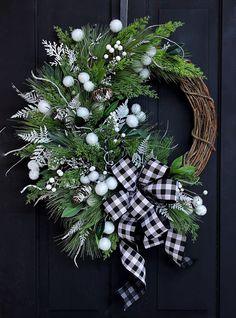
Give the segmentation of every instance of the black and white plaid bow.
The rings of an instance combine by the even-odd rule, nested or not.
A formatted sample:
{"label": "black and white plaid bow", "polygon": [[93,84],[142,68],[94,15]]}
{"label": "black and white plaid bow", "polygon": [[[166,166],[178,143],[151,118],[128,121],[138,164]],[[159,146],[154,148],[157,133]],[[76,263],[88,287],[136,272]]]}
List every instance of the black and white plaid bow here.
{"label": "black and white plaid bow", "polygon": [[145,279],[146,275],[144,258],[138,253],[138,249],[135,240],[135,231],[137,223],[139,222],[143,231],[144,237],[143,242],[146,249],[164,243],[166,253],[169,254],[178,265],[183,268],[189,266],[192,262],[190,258],[184,256],[186,236],[176,232],[170,225],[168,220],[159,215],[160,204],[176,202],[178,190],[177,182],[167,177],[168,167],[154,159],[149,160],[141,171],[134,164],[128,157],[121,160],[112,167],[112,172],[125,189],[110,197],[104,204],[105,211],[109,214],[114,221],[119,219],[118,232],[120,239],[121,260],[123,265],[129,272],[133,274],[133,278],[117,291],[124,300],[124,308],[125,310],[141,297],[145,293],[146,283]]}

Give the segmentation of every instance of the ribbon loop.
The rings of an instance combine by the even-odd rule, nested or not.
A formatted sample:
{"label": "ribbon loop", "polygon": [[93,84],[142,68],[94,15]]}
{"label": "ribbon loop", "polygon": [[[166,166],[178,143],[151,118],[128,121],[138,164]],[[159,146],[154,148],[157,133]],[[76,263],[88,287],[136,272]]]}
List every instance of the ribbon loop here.
{"label": "ribbon loop", "polygon": [[141,173],[139,178],[139,182],[143,184],[147,184],[156,180],[160,179],[166,174],[168,170],[168,166],[164,165],[159,161],[154,159],[150,159],[144,167]]}
{"label": "ribbon loop", "polygon": [[171,179],[163,179],[159,180],[146,186],[144,189],[146,192],[155,197],[155,199],[159,202],[167,202],[171,203],[172,202],[176,202],[177,198],[178,189],[177,182]]}

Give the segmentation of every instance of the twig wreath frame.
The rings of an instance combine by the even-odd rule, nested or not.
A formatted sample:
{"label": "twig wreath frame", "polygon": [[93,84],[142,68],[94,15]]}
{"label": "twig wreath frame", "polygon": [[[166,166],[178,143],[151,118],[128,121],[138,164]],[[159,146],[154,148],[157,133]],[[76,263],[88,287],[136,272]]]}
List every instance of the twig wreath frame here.
{"label": "twig wreath frame", "polygon": [[[17,136],[26,143],[21,147],[8,152],[20,157],[18,163],[27,159],[28,173],[32,182],[24,187],[21,192],[27,191],[27,202],[36,204],[41,201],[46,201],[52,217],[56,220],[60,220],[65,232],[60,239],[64,249],[74,260],[76,266],[79,257],[89,256],[93,259],[99,257],[107,258],[119,247],[123,266],[131,273],[131,279],[117,291],[124,301],[124,309],[128,308],[144,294],[146,286],[145,273],[145,262],[137,247],[136,236],[136,225],[140,225],[144,248],[163,245],[166,252],[180,268],[190,267],[194,263],[190,257],[185,256],[185,243],[189,234],[194,241],[197,237],[198,221],[207,211],[202,198],[188,189],[189,186],[198,184],[200,174],[204,169],[214,148],[216,133],[216,115],[214,103],[205,84],[203,72],[186,58],[184,48],[169,38],[178,27],[182,26],[182,22],[171,22],[156,26],[147,26],[149,18],[141,18],[124,28],[120,20],[112,20],[108,28],[95,25],[64,31],[59,27],[55,27],[59,43],[42,40],[47,54],[54,60],[44,66],[28,80],[31,91],[22,94],[14,85],[16,92],[29,104],[11,117],[14,121],[18,121]],[[148,123],[146,114],[139,103],[130,104],[130,99],[141,96],[158,97],[148,82],[151,76],[177,83],[188,99],[194,113],[193,143],[188,153],[169,163],[168,158],[172,148],[172,137],[162,133]]]}

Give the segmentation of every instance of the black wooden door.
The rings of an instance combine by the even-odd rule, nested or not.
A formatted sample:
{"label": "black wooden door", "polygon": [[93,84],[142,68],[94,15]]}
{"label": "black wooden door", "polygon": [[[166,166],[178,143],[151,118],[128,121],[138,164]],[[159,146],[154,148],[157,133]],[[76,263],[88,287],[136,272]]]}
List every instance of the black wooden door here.
{"label": "black wooden door", "polygon": [[[208,79],[208,85],[218,108],[219,126],[217,152],[212,157],[202,177],[203,183],[210,193],[206,199],[209,213],[204,219],[197,243],[188,245],[188,253],[199,260],[191,270],[182,271],[168,261],[161,249],[156,248],[148,251],[144,254],[147,265],[147,293],[140,302],[124,313],[121,306],[113,297],[114,291],[125,281],[126,275],[121,265],[118,252],[107,262],[85,260],[79,262],[79,269],[75,268],[72,261],[63,254],[53,241],[53,237],[60,232],[59,226],[48,222],[46,209],[42,206],[35,208],[24,205],[24,197],[19,194],[22,185],[27,184],[27,175],[25,165],[20,165],[6,178],[4,174],[8,167],[14,162],[14,158],[7,157],[1,160],[0,257],[0,318],[72,318],[76,317],[87,318],[109,317],[164,318],[232,318],[236,317],[234,305],[236,293],[235,280],[236,257],[234,252],[236,235],[234,228],[236,223],[234,185],[236,152],[234,148],[235,124],[236,111],[234,103],[235,95],[236,3],[232,0],[129,0],[128,22],[138,17],[150,15],[152,24],[156,24],[172,20],[180,20],[185,22],[185,26],[174,35],[176,40],[184,43],[192,54],[192,60],[203,69]],[[0,75],[1,128],[5,126],[6,119],[20,107],[20,101],[11,88],[11,82],[15,83],[19,88],[23,87],[22,82],[46,57],[40,44],[42,39],[54,40],[53,25],[70,26],[78,26],[88,23],[108,23],[113,17],[119,17],[119,0],[113,0],[69,0],[65,1],[59,0],[1,0],[0,5]],[[154,83],[160,96],[159,100],[141,99],[142,104],[153,115],[151,120],[160,122],[160,128],[165,129],[169,120],[169,132],[180,146],[174,155],[182,153],[188,149],[191,142],[190,132],[193,124],[191,110],[180,91],[174,87],[160,86]],[[1,136],[1,154],[18,145],[12,135],[13,131],[9,124]]]}

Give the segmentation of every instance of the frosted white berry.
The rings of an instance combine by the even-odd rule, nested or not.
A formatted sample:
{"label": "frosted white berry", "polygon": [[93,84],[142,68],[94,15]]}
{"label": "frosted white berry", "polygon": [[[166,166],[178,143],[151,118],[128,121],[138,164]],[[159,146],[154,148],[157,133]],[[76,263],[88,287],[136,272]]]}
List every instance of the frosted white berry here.
{"label": "frosted white berry", "polygon": [[119,51],[122,51],[123,50],[123,46],[121,45],[119,45],[118,48]]}
{"label": "frosted white berry", "polygon": [[119,132],[120,128],[119,130],[119,127],[115,127],[114,131],[115,129],[115,132]]}
{"label": "frosted white berry", "polygon": [[104,59],[108,59],[109,55],[108,57],[108,54],[104,54]]}
{"label": "frosted white berry", "polygon": [[74,29],[71,34],[72,39],[76,42],[79,42],[83,40],[85,35],[83,30],[81,29]]}
{"label": "frosted white berry", "polygon": [[208,195],[208,191],[206,190],[204,190],[203,193],[203,195]]}
{"label": "frosted white berry", "polygon": [[78,117],[80,117],[84,119],[85,120],[87,120],[88,119],[90,114],[88,109],[85,107],[81,107],[83,106],[79,107],[78,108],[76,112]]}
{"label": "frosted white berry", "polygon": [[137,116],[132,114],[130,115],[128,115],[126,119],[126,123],[130,128],[134,128],[138,126],[139,122]]}
{"label": "frosted white berry", "polygon": [[124,57],[128,54],[125,52],[126,51],[122,52],[122,56],[124,56]]}
{"label": "frosted white berry", "polygon": [[198,206],[203,204],[203,201],[201,197],[200,196],[196,196],[194,197],[193,198],[192,203],[195,208]]}
{"label": "frosted white berry", "polygon": [[85,91],[90,92],[92,92],[94,90],[95,86],[93,82],[89,81],[88,81],[86,82],[85,82],[83,86],[84,86]]}
{"label": "frosted white berry", "polygon": [[89,74],[85,72],[81,72],[80,74],[79,72],[78,78],[79,82],[83,84],[89,81],[90,79],[90,78]]}
{"label": "frosted white berry", "polygon": [[49,180],[50,183],[55,183],[55,179],[52,177],[50,177]]}
{"label": "frosted white berry", "polygon": [[74,85],[74,78],[71,76],[65,76],[63,79],[63,85],[66,87],[70,87]]}
{"label": "frosted white berry", "polygon": [[104,230],[102,231],[106,234],[108,234],[108,235],[113,233],[115,229],[115,227],[113,223],[109,221],[106,221],[104,225]]}
{"label": "frosted white berry", "polygon": [[152,60],[150,56],[146,55],[145,54],[142,58],[142,62],[144,66],[145,65],[146,66],[151,64],[152,62]]}
{"label": "frosted white berry", "polygon": [[126,136],[125,132],[124,134],[123,132],[121,135],[122,138],[125,138]]}
{"label": "frosted white berry", "polygon": [[30,160],[27,165],[30,170],[39,170],[39,166],[37,162],[34,160]]}
{"label": "frosted white berry", "polygon": [[47,101],[45,100],[41,100],[40,102],[39,100],[38,107],[39,112],[44,113],[42,114],[46,114],[50,113],[51,107]]}
{"label": "frosted white berry", "polygon": [[89,173],[88,177],[91,182],[93,182],[97,181],[99,177],[99,173],[97,171],[93,171]]}
{"label": "frosted white berry", "polygon": [[32,180],[37,180],[39,177],[39,171],[37,170],[30,170],[29,173],[29,178]]}
{"label": "frosted white berry", "polygon": [[54,194],[57,190],[54,186],[51,191],[52,191]]}
{"label": "frosted white berry", "polygon": [[120,56],[116,56],[116,61],[120,61],[121,59],[121,57]]}
{"label": "frosted white berry", "polygon": [[80,182],[83,184],[89,184],[90,182],[89,178],[87,177],[89,176],[84,176],[83,174],[80,178]]}
{"label": "frosted white berry", "polygon": [[150,47],[146,53],[148,56],[153,57],[155,56],[157,51],[155,47],[151,46],[153,47]]}
{"label": "frosted white berry", "polygon": [[135,104],[132,105],[131,108],[132,113],[136,115],[137,114],[141,112],[141,108],[140,104],[135,103]]}
{"label": "frosted white berry", "polygon": [[58,176],[62,177],[64,173],[63,172],[61,169],[58,169],[57,172]]}
{"label": "frosted white berry", "polygon": [[144,122],[146,120],[146,116],[145,112],[142,111],[140,112],[136,115],[140,123]]}
{"label": "frosted white berry", "polygon": [[91,170],[91,172],[96,170],[95,166],[91,166],[89,169],[90,172]]}
{"label": "frosted white berry", "polygon": [[92,133],[88,133],[86,137],[86,140],[87,144],[92,145],[96,145],[98,142],[98,137],[95,133],[91,132]]}
{"label": "frosted white berry", "polygon": [[145,68],[141,70],[139,74],[142,79],[145,80],[149,78],[150,76],[150,71],[146,68]]}
{"label": "frosted white berry", "polygon": [[105,170],[103,171],[103,175],[107,175],[108,172]]}
{"label": "frosted white berry", "polygon": [[207,213],[207,209],[204,205],[200,205],[196,207],[195,210],[195,211],[197,215],[202,216],[206,214]]}
{"label": "frosted white berry", "polygon": [[109,53],[114,53],[114,48],[112,46],[109,50]]}
{"label": "frosted white berry", "polygon": [[53,187],[49,184],[48,185],[47,183],[46,188],[49,192],[52,188]]}
{"label": "frosted white berry", "polygon": [[110,24],[110,30],[115,33],[120,32],[118,31],[122,31],[121,30],[123,26],[122,27],[122,22],[120,20],[116,19],[115,19],[111,21]]}
{"label": "frosted white berry", "polygon": [[109,44],[107,44],[106,47],[107,51],[108,49],[109,51],[112,46]]}
{"label": "frosted white berry", "polygon": [[121,43],[120,40],[117,40],[116,43],[118,45],[122,44]]}
{"label": "frosted white berry", "polygon": [[103,251],[108,251],[111,247],[111,242],[108,238],[104,237],[100,239],[98,245],[99,249],[101,249]]}
{"label": "frosted white berry", "polygon": [[108,191],[108,187],[106,183],[107,182],[101,181],[103,182],[97,183],[97,185],[95,187],[95,191],[97,195],[102,196],[104,196]]}
{"label": "frosted white berry", "polygon": [[106,181],[105,181],[107,185],[109,190],[113,190],[117,188],[118,184],[117,179],[115,177],[111,176],[107,178]]}
{"label": "frosted white berry", "polygon": [[115,44],[114,47],[116,49],[118,49],[119,45],[117,44]]}

